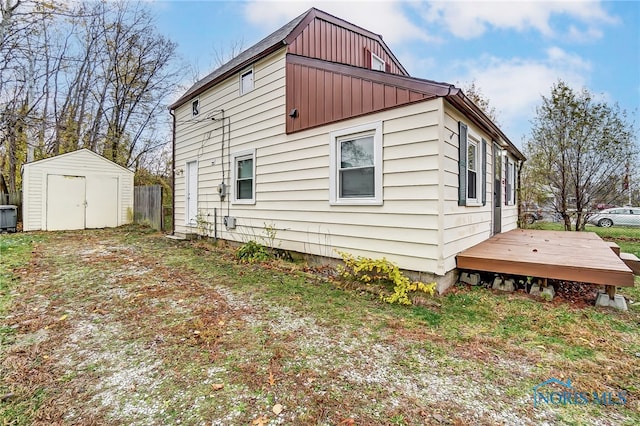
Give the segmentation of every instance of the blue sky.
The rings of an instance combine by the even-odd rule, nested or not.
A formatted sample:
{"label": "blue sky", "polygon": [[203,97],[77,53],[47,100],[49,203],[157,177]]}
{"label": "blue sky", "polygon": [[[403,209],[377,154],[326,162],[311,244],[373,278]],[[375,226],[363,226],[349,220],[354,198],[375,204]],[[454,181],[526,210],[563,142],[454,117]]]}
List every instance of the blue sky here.
{"label": "blue sky", "polygon": [[[222,50],[242,39],[245,49],[311,7],[316,7],[381,35],[412,76],[450,83],[463,87],[474,81],[498,112],[498,119],[504,132],[519,147],[528,132],[542,95],[548,95],[553,84],[561,79],[576,89],[586,88],[609,103],[617,103],[638,119],[640,111],[640,1],[592,1],[568,0],[556,2],[528,1],[366,1],[213,1],[163,0],[152,2],[160,32],[177,42],[180,56],[202,76],[214,69],[214,49]],[[185,76],[185,84],[189,84],[194,76]]]}

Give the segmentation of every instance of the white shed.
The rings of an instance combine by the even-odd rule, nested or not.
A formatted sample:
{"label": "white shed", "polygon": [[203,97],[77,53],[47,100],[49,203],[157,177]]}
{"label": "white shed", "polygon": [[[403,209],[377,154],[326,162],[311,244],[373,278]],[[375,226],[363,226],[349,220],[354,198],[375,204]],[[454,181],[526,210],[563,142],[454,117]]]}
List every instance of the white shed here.
{"label": "white shed", "polygon": [[127,169],[87,149],[80,150],[25,164],[22,171],[23,185],[23,231],[48,230],[67,230],[93,228],[115,227],[131,222],[133,214],[134,173]]}

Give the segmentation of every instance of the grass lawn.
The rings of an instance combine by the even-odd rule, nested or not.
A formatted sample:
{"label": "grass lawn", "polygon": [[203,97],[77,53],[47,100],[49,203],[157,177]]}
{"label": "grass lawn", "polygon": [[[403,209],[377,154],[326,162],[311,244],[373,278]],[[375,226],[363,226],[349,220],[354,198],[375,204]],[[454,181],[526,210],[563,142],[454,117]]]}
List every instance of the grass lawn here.
{"label": "grass lawn", "polygon": [[[203,241],[181,242],[141,228],[127,227],[113,230],[0,235],[0,419],[6,424],[55,424],[374,425],[461,424],[487,425],[588,424],[634,425],[640,423],[640,303],[629,303],[629,312],[538,301],[520,293],[500,294],[479,288],[456,287],[421,306],[404,307],[385,304],[369,293],[346,288],[309,273],[302,265],[283,262],[250,265],[237,263],[231,250]],[[533,404],[533,387],[551,378],[571,381],[574,391],[589,393],[589,404]],[[620,292],[633,301],[640,301],[640,286]],[[611,404],[592,403],[595,391],[602,402],[607,395]],[[548,391],[565,390],[550,384]]]}
{"label": "grass lawn", "polygon": [[[604,228],[589,224],[587,224],[585,230],[589,232],[595,232],[603,239],[607,241],[615,241],[620,247],[622,252],[632,253],[639,257],[640,257],[640,227],[616,227]],[[557,230],[564,230],[563,224],[551,222],[537,222],[532,225],[529,225],[529,228],[534,229]]]}

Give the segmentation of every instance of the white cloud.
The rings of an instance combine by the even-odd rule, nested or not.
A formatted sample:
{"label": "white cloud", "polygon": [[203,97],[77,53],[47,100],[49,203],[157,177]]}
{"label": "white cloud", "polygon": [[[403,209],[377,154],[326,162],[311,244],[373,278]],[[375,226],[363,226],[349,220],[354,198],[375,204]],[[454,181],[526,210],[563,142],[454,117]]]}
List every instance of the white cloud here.
{"label": "white cloud", "polygon": [[561,80],[578,90],[588,85],[592,64],[581,57],[552,46],[546,52],[546,56],[540,59],[530,59],[520,58],[504,59],[491,56],[485,56],[475,61],[458,64],[461,72],[455,80],[462,86],[474,81],[498,112],[498,118],[507,134],[517,142],[523,134],[528,132],[528,123],[535,115],[535,107],[540,104],[541,96],[548,96],[553,85]]}
{"label": "white cloud", "polygon": [[[604,24],[612,24],[619,22],[617,18],[608,14],[598,2],[587,0],[560,1],[556,2],[540,1],[467,1],[428,2],[424,4],[422,15],[427,22],[444,24],[450,33],[461,38],[468,39],[482,36],[489,28],[515,30],[520,32],[533,29],[548,37],[555,36],[562,36],[567,30],[574,36],[579,34],[594,37],[602,34],[597,30],[597,25]],[[576,20],[586,25],[587,29],[580,31],[574,26],[566,30],[554,30],[551,22],[552,18],[562,16]]]}
{"label": "white cloud", "polygon": [[568,40],[579,43],[588,42],[599,39],[603,37],[603,31],[599,29],[592,27],[588,28],[584,31],[579,29],[575,26],[571,25],[568,30],[566,35]]}
{"label": "white cloud", "polygon": [[260,1],[254,0],[245,4],[244,9],[245,17],[250,23],[264,28],[271,31],[281,26],[310,8],[315,7],[328,13],[383,36],[386,43],[398,43],[411,40],[419,40],[425,42],[435,40],[425,29],[421,28],[409,19],[403,8],[403,3],[399,1],[347,1],[343,2],[333,1],[309,1],[305,0],[293,2],[271,1]]}

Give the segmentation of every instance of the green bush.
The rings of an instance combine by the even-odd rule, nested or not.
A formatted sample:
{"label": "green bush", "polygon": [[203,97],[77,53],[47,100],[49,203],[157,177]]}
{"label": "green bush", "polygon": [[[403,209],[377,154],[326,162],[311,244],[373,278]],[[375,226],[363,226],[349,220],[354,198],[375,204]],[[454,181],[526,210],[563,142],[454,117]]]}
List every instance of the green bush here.
{"label": "green bush", "polygon": [[252,240],[244,244],[238,249],[236,253],[236,257],[241,261],[250,263],[259,262],[270,260],[272,256],[269,250],[264,246]]}
{"label": "green bush", "polygon": [[384,258],[380,259],[372,259],[359,256],[357,257],[347,253],[337,251],[345,264],[338,267],[339,274],[342,278],[362,282],[367,284],[372,283],[389,284],[393,285],[393,293],[389,295],[380,294],[382,300],[388,303],[397,303],[405,305],[413,304],[409,298],[409,292],[415,292],[420,291],[433,296],[436,287],[436,283],[432,283],[428,284],[417,281],[412,281],[401,272],[398,266]]}

